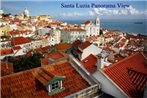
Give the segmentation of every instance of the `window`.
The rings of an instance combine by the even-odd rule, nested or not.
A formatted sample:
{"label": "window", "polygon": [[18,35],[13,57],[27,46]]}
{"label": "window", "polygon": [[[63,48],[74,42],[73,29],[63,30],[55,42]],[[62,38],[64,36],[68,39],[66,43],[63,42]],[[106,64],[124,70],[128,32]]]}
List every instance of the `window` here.
{"label": "window", "polygon": [[51,85],[51,90],[54,90],[60,86],[59,81],[55,82]]}

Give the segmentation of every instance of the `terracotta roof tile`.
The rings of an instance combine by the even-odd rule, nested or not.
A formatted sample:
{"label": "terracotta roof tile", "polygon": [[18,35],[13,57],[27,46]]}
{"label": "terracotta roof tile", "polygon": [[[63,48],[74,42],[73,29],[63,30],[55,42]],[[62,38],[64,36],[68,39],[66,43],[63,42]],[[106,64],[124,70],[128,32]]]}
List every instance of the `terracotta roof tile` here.
{"label": "terracotta roof tile", "polygon": [[143,53],[138,52],[134,54],[114,64],[113,64],[107,68],[104,69],[104,73],[111,78],[111,80],[123,90],[129,97],[133,98],[138,97],[142,97],[142,95],[140,95],[140,93],[144,87],[145,86],[141,86],[146,84],[144,83],[147,83],[147,79],[146,82],[141,81],[143,82],[138,83],[138,86],[140,86],[140,88],[136,87],[132,82],[132,79],[129,78],[134,78],[133,81],[139,80],[138,78],[142,79],[140,78],[142,77],[136,77],[140,74],[136,74],[135,76],[135,72],[133,77],[129,76],[131,75],[129,71],[128,73],[128,68],[130,68],[138,72],[140,72],[144,74],[147,74],[147,64],[146,66],[144,62],[146,61],[146,60],[142,54]]}
{"label": "terracotta roof tile", "polygon": [[11,39],[12,44],[15,45],[23,44],[31,42],[29,39],[22,37],[15,37]]}
{"label": "terracotta roof tile", "polygon": [[42,47],[35,49],[36,52],[43,53],[48,53],[49,49],[51,49],[51,47],[49,46],[44,46],[46,47]]}
{"label": "terracotta roof tile", "polygon": [[18,50],[22,48],[19,46],[13,46],[13,50]]}
{"label": "terracotta roof tile", "polygon": [[99,36],[89,36],[91,37],[86,37],[86,41],[90,41],[88,42],[93,41],[97,41],[98,37]]}
{"label": "terracotta roof tile", "polygon": [[68,49],[72,46],[70,44],[66,43],[59,43],[61,44],[57,44],[56,47],[57,50],[62,50],[60,51]]}
{"label": "terracotta roof tile", "polygon": [[82,42],[79,40],[77,40],[72,43],[72,47],[77,50],[79,46]]}
{"label": "terracotta roof tile", "polygon": [[52,21],[54,22],[50,22],[49,25],[49,26],[52,25],[59,25],[63,22],[59,21]]}
{"label": "terracotta roof tile", "polygon": [[91,23],[91,21],[86,21],[82,24],[87,25]]}
{"label": "terracotta roof tile", "polygon": [[8,32],[12,35],[22,34],[26,34],[29,33],[29,34],[33,32],[30,30],[13,30]]}
{"label": "terracotta roof tile", "polygon": [[13,64],[11,63],[6,62],[2,61],[0,61],[1,65],[0,63],[1,67],[1,76],[3,76],[8,75],[13,73]]}
{"label": "terracotta roof tile", "polygon": [[62,29],[60,30],[69,31],[85,31],[85,30],[79,27],[65,27]]}
{"label": "terracotta roof tile", "polygon": [[49,58],[56,59],[54,60],[61,58],[65,56],[67,56],[67,54],[63,52],[52,52],[54,53],[49,53],[47,57]]}
{"label": "terracotta roof tile", "polygon": [[49,59],[51,59],[56,60],[64,57],[68,55],[67,54],[63,52],[52,52],[54,53],[49,53],[47,57],[43,58],[40,59],[42,64],[44,65],[48,64]]}
{"label": "terracotta roof tile", "polygon": [[[46,65],[41,68],[44,68],[48,71],[52,71],[51,72],[55,71],[60,74],[66,77],[63,81],[63,87],[65,87],[65,91],[64,89],[62,92],[55,94],[51,96],[49,96],[47,91],[43,86],[38,84],[35,79],[35,72],[39,70],[40,68],[37,68],[14,74],[7,76],[1,78],[2,87],[1,88],[2,93],[2,97],[10,97],[21,98],[22,96],[26,98],[34,98],[32,97],[41,98],[62,98],[66,96],[74,93],[86,88],[90,86],[82,77],[70,64],[67,60],[65,61],[64,61],[56,63],[50,65]],[[45,82],[42,83],[47,82],[45,81],[41,79],[41,81],[43,81]],[[45,74],[43,77],[47,78],[46,77]]]}
{"label": "terracotta roof tile", "polygon": [[12,48],[8,48],[4,49],[0,49],[0,55],[2,56],[3,55],[12,54],[13,52]]}
{"label": "terracotta roof tile", "polygon": [[84,50],[86,48],[91,45],[91,43],[87,41],[85,42],[80,45],[79,46],[80,50]]}
{"label": "terracotta roof tile", "polygon": [[88,57],[81,61],[81,62],[86,69],[91,73],[94,73],[97,69],[97,64],[96,66],[97,61],[97,57],[91,54],[88,56]]}
{"label": "terracotta roof tile", "polygon": [[44,85],[46,85],[55,75],[51,72],[48,71],[44,68],[40,68],[40,69],[35,77]]}
{"label": "terracotta roof tile", "polygon": [[40,20],[42,21],[37,21],[36,24],[38,26],[44,27],[49,25],[50,24],[46,21],[44,20]]}
{"label": "terracotta roof tile", "polygon": [[15,18],[13,22],[14,23],[20,23],[21,22],[20,19],[16,18]]}
{"label": "terracotta roof tile", "polygon": [[143,92],[145,85],[147,82],[147,74],[145,74],[141,72],[139,72],[130,68],[128,68],[128,71],[129,77],[137,90],[140,90],[138,91]]}

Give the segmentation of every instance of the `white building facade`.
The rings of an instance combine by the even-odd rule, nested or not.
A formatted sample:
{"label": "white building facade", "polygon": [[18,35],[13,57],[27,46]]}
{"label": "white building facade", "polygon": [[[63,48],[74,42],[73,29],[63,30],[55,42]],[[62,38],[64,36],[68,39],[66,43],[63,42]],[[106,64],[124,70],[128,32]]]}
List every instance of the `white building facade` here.
{"label": "white building facade", "polygon": [[[90,54],[97,55],[101,53],[102,49],[92,44],[86,48],[82,50],[82,54],[81,52],[79,59],[80,57],[80,60],[82,60],[89,56]],[[79,50],[81,50],[80,48]]]}
{"label": "white building facade", "polygon": [[86,35],[86,31],[84,29],[78,28],[74,28],[76,29],[71,29],[61,30],[61,38],[62,42],[72,43],[73,42],[76,40],[80,40],[85,41]]}
{"label": "white building facade", "polygon": [[98,36],[100,32],[100,21],[98,17],[97,17],[94,24],[93,22],[92,24],[92,21],[87,21],[81,25],[82,28],[86,30],[86,35],[89,36]]}

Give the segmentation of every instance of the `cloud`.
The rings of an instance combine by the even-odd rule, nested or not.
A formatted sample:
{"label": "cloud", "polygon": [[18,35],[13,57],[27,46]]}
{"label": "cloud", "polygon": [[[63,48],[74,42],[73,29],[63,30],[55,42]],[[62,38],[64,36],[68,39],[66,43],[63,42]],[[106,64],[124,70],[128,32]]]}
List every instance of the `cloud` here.
{"label": "cloud", "polygon": [[80,16],[84,16],[84,13],[74,12],[69,12],[67,13],[62,13],[61,16],[65,17],[69,17]]}
{"label": "cloud", "polygon": [[123,16],[128,15],[134,15],[132,16],[137,15],[146,15],[147,14],[147,10],[141,11],[140,11],[135,8],[131,6],[127,7],[129,8],[118,9],[114,9],[100,8],[94,8],[93,13],[95,13],[97,15],[110,15],[108,16],[113,15],[119,15],[117,16],[121,15],[125,15]]}
{"label": "cloud", "polygon": [[90,16],[94,16],[96,14],[92,11],[90,11],[88,12]]}
{"label": "cloud", "polygon": [[90,9],[84,12],[77,12],[79,11],[62,13],[59,15],[63,18],[71,18],[69,19],[82,17],[91,18],[97,16],[101,17],[102,18],[139,18],[137,17],[141,18],[145,18],[143,17],[147,15],[147,10],[145,9],[146,10],[141,10],[141,11],[137,9],[132,6],[127,7],[129,8],[120,8],[116,9],[102,8],[96,8]]}

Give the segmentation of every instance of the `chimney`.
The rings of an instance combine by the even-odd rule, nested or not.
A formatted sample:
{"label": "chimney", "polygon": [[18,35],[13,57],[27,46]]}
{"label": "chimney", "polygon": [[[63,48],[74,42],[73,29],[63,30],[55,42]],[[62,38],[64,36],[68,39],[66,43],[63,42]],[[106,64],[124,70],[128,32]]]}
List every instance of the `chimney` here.
{"label": "chimney", "polygon": [[97,59],[98,59],[97,62],[97,68],[98,70],[103,68],[104,66],[104,56],[103,58],[102,54],[100,54]]}
{"label": "chimney", "polygon": [[101,70],[104,66],[104,58],[102,57],[100,57],[100,61],[99,62]]}

